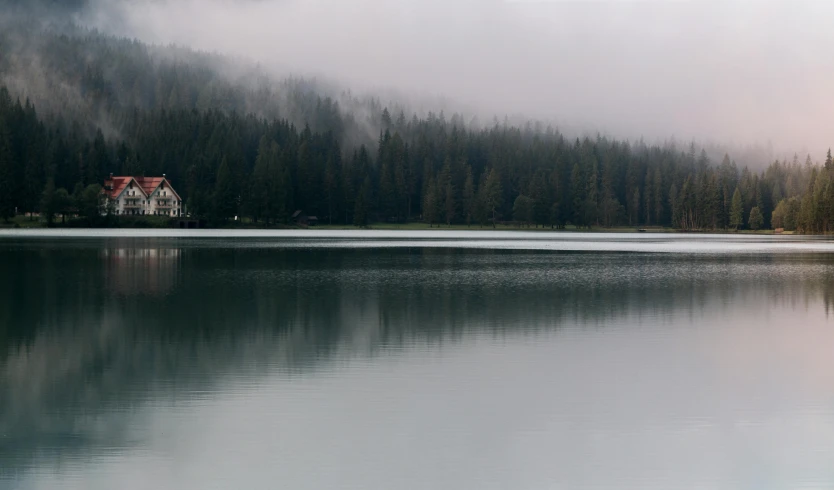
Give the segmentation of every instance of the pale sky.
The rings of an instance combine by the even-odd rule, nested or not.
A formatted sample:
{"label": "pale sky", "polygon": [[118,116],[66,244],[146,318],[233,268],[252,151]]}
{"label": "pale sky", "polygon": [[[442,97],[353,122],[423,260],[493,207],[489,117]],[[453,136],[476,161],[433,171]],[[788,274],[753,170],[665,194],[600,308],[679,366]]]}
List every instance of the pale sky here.
{"label": "pale sky", "polygon": [[393,88],[406,92],[444,96],[479,111],[481,116],[516,114],[601,130],[622,137],[696,139],[738,144],[768,144],[793,151],[811,150],[816,160],[834,141],[834,91],[831,80],[834,75],[834,1],[699,1],[641,0],[506,1],[498,0],[99,0],[99,10],[85,21],[117,34],[157,43],[173,43],[245,57],[282,72],[326,76],[356,90],[378,87]]}

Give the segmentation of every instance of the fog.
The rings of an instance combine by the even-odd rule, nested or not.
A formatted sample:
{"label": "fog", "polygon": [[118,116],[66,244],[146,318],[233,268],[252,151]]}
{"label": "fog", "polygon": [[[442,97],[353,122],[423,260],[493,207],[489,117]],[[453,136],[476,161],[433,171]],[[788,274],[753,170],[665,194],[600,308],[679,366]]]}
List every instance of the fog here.
{"label": "fog", "polygon": [[589,128],[628,138],[696,140],[741,145],[756,144],[801,154],[809,150],[817,160],[831,143],[830,118],[834,111],[834,95],[828,79],[834,70],[833,2],[825,1],[589,1],[411,0],[186,0],[152,1],[97,0],[82,21],[108,32],[157,43],[172,43],[249,58],[279,72],[323,76],[340,81],[355,90],[394,89],[423,96],[444,96],[486,117],[520,114],[565,125]]}

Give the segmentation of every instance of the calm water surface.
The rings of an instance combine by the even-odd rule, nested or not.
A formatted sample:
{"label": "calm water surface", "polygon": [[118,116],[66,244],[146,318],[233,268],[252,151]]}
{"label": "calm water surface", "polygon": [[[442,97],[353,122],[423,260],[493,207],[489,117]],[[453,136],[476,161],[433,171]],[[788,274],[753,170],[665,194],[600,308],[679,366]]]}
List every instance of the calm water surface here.
{"label": "calm water surface", "polygon": [[4,232],[0,237],[0,489],[339,489],[834,489],[834,243],[793,237],[412,232],[329,232],[81,231],[77,232]]}

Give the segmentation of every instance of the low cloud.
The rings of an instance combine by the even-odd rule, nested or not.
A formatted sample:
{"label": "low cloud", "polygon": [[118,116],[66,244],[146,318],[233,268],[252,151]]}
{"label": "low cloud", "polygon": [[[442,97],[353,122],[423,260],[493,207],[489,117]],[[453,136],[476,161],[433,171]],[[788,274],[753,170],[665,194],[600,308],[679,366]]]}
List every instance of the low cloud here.
{"label": "low cloud", "polygon": [[740,145],[759,144],[792,151],[810,151],[817,159],[832,142],[830,119],[834,111],[834,95],[828,79],[834,71],[834,32],[829,21],[834,15],[834,3],[825,1],[781,2],[582,1],[516,2],[490,0],[265,0],[255,1],[207,0],[134,1],[99,0],[91,5],[83,21],[106,31],[157,43],[172,43],[249,58],[281,73],[327,76],[355,89],[395,88],[408,93],[448,97],[486,117],[519,114],[573,126],[598,129],[622,137],[695,139]]}

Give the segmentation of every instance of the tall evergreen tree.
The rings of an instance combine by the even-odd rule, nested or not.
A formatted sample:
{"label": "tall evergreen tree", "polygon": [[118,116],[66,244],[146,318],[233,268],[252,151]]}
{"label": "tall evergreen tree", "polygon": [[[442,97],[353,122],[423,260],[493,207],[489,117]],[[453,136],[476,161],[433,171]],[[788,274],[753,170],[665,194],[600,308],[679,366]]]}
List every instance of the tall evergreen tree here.
{"label": "tall evergreen tree", "polygon": [[16,182],[10,134],[5,118],[0,113],[0,218],[7,222],[15,214],[15,194]]}
{"label": "tall evergreen tree", "polygon": [[423,220],[428,223],[430,227],[436,222],[438,221],[439,215],[439,204],[438,206],[439,198],[437,189],[437,185],[432,179],[428,184],[423,200]]}
{"label": "tall evergreen tree", "polygon": [[503,203],[503,193],[500,176],[494,168],[489,170],[488,175],[483,190],[483,201],[491,216],[493,228],[495,228],[497,220],[498,212]]}
{"label": "tall evergreen tree", "polygon": [[371,197],[370,195],[371,191],[371,182],[369,177],[366,177],[358,194],[355,202],[354,215],[354,225],[362,227],[366,226],[368,223],[368,207]]}
{"label": "tall evergreen tree", "polygon": [[757,230],[761,228],[763,224],[763,217],[758,206],[756,206],[751,209],[750,215],[748,221],[749,227],[753,230]]}
{"label": "tall evergreen tree", "polygon": [[528,226],[533,221],[534,211],[534,202],[530,197],[523,195],[519,195],[516,199],[513,206],[513,216],[514,220],[522,225]]}
{"label": "tall evergreen tree", "polygon": [[213,195],[214,215],[216,219],[225,220],[234,217],[237,209],[237,197],[234,191],[234,185],[232,179],[232,174],[227,159],[224,157],[217,172],[216,181]]}
{"label": "tall evergreen tree", "polygon": [[447,182],[445,187],[444,198],[444,215],[446,223],[449,227],[456,218],[457,212],[457,205],[455,191],[451,182]]}
{"label": "tall evergreen tree", "polygon": [[53,224],[55,215],[57,211],[57,207],[55,182],[53,178],[49,178],[43,191],[40,206],[40,214],[46,219],[47,225],[51,226]]}
{"label": "tall evergreen tree", "polygon": [[734,191],[731,205],[730,218],[729,224],[734,230],[738,230],[743,224],[743,205],[741,193],[738,187]]}
{"label": "tall evergreen tree", "polygon": [[476,213],[476,198],[474,182],[471,167],[467,166],[463,194],[463,202],[465,221],[469,227]]}

